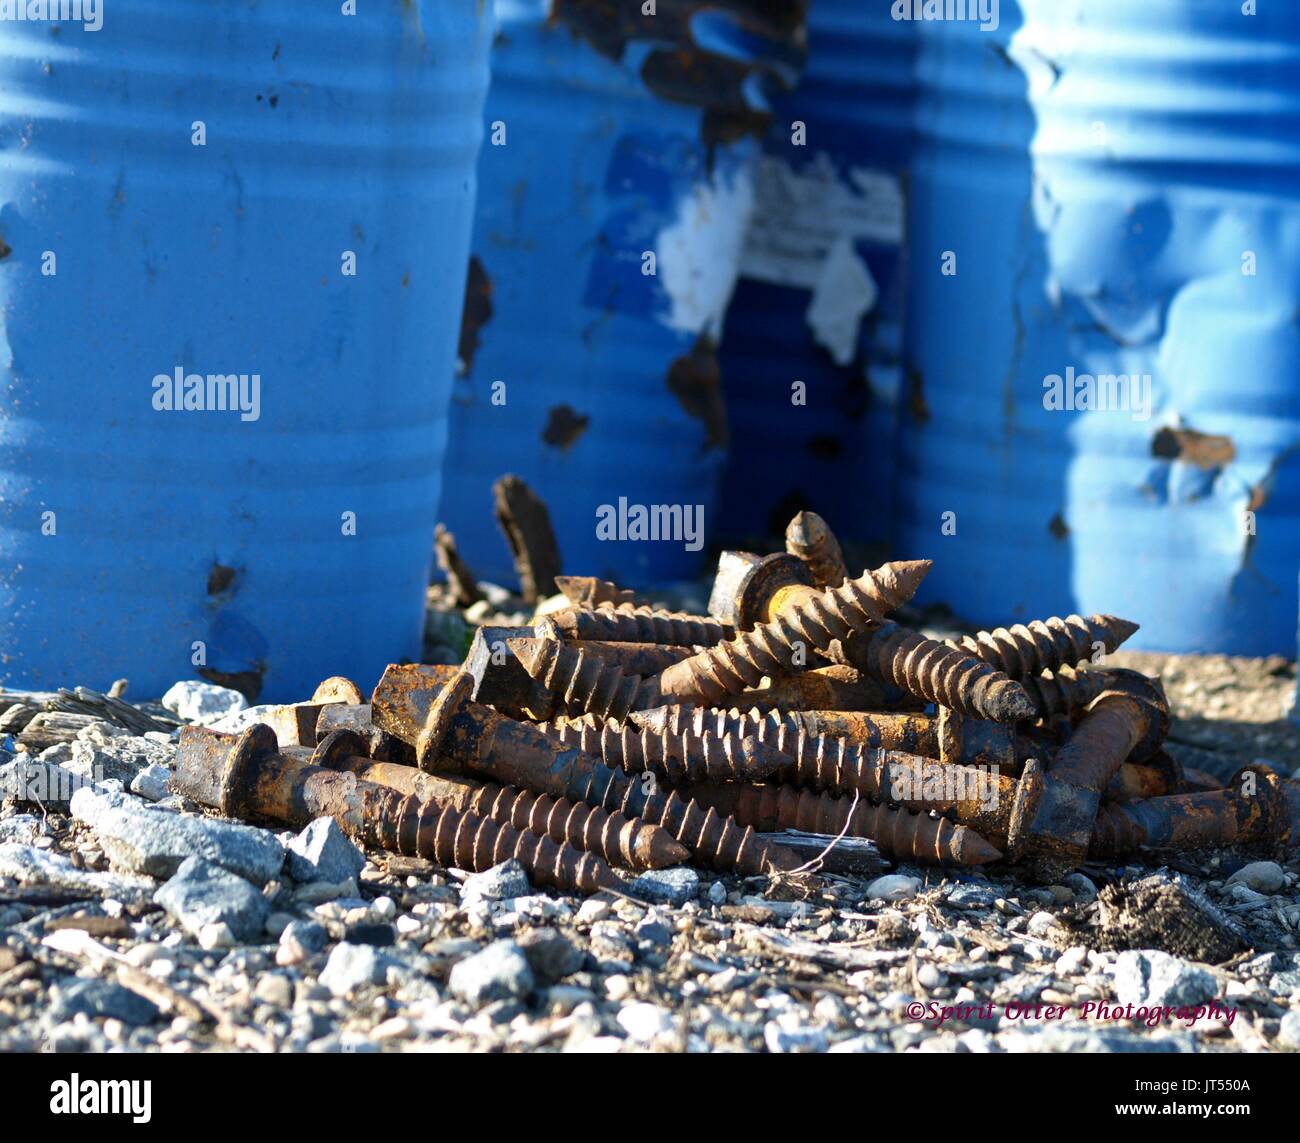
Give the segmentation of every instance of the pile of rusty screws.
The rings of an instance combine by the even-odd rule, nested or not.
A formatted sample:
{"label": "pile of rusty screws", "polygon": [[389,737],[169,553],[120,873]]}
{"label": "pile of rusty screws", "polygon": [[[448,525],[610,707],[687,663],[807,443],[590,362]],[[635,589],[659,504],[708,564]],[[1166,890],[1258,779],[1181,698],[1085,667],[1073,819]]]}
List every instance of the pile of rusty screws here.
{"label": "pile of rusty screws", "polygon": [[[1035,881],[1054,882],[1084,863],[1228,845],[1273,852],[1300,838],[1300,791],[1261,765],[1243,770],[1224,788],[1164,753],[1170,710],[1159,680],[1105,664],[1138,625],[1110,615],[1053,617],[941,642],[891,618],[909,603],[931,567],[927,560],[895,561],[852,577],[837,539],[819,515],[801,511],[787,527],[785,553],[723,552],[706,616],[663,610],[632,591],[595,577],[553,576],[558,591],[527,628],[480,628],[463,666],[390,665],[369,696],[346,678],[326,679],[307,703],[276,709],[240,736],[186,727],[172,789],[231,815],[300,824],[322,814],[368,845],[474,871],[517,859],[537,885],[584,893],[629,888],[615,870],[653,870],[687,862],[746,877],[782,877],[811,868],[782,838],[783,830],[826,835],[828,855],[843,838],[868,839],[885,860],[949,866],[1011,865]],[[452,537],[440,532],[441,562],[457,567]],[[472,597],[476,586],[461,576],[454,594]]]}

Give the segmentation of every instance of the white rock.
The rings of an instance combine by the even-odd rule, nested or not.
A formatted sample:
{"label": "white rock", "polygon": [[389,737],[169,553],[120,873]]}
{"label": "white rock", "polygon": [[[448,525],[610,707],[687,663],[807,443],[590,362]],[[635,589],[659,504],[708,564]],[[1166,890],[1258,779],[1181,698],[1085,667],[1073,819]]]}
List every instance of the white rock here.
{"label": "white rock", "polygon": [[889,901],[900,901],[914,897],[921,887],[921,881],[916,878],[898,874],[890,874],[875,879],[867,887],[866,891],[868,898]]}
{"label": "white rock", "polygon": [[631,1040],[641,1043],[649,1043],[658,1037],[673,1032],[673,1021],[671,1015],[667,1010],[650,1003],[637,1002],[622,1007],[616,1018]]}
{"label": "white rock", "polygon": [[522,950],[512,940],[499,940],[453,965],[447,984],[452,994],[476,1007],[497,1000],[523,997],[532,991],[535,982],[532,970]]}
{"label": "white rock", "polygon": [[1026,927],[1029,934],[1035,936],[1043,936],[1050,932],[1057,924],[1055,916],[1047,911],[1037,911],[1030,917]]}
{"label": "white rock", "polygon": [[1278,1041],[1285,1046],[1293,1049],[1300,1050],[1300,1011],[1293,1010],[1285,1014],[1282,1018],[1278,1034]]}
{"label": "white rock", "polygon": [[196,722],[204,725],[216,722],[232,713],[246,709],[248,704],[244,696],[237,691],[199,680],[183,680],[173,685],[161,699],[163,707],[187,722]]}
{"label": "white rock", "polygon": [[158,801],[170,795],[167,784],[171,776],[171,771],[168,767],[157,764],[150,764],[143,769],[132,778],[129,789],[132,793],[151,801]]}
{"label": "white rock", "polygon": [[1209,972],[1175,956],[1156,950],[1130,951],[1120,953],[1112,970],[1116,996],[1121,1004],[1164,1006],[1194,1006],[1217,997],[1218,987],[1215,977]]}
{"label": "white rock", "polygon": [[1062,976],[1069,976],[1081,971],[1086,963],[1088,950],[1083,946],[1072,946],[1056,960],[1054,968],[1055,973]]}
{"label": "white rock", "polygon": [[489,869],[466,878],[462,886],[462,898],[468,900],[500,901],[526,896],[532,894],[532,887],[522,866],[517,860],[511,859]]}
{"label": "white rock", "polygon": [[325,967],[320,973],[319,980],[335,997],[345,997],[363,985],[380,983],[384,980],[385,968],[384,961],[373,946],[341,942],[332,950]]}

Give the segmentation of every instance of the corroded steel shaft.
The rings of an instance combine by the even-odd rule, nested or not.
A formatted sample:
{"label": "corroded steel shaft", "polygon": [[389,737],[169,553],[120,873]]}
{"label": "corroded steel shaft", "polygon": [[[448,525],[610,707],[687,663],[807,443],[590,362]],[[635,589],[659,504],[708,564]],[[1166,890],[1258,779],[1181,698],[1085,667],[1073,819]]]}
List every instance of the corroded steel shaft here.
{"label": "corroded steel shaft", "polygon": [[1141,761],[1154,755],[1163,743],[1169,724],[1169,707],[1159,683],[1134,672],[1109,672],[1113,684],[1093,704],[1044,772],[1035,759],[1027,763],[1016,790],[1008,833],[1013,859],[1027,859],[1031,874],[1054,881],[1084,861],[1103,793],[1126,759]]}
{"label": "corroded steel shaft", "polygon": [[690,853],[664,830],[649,823],[593,807],[494,783],[426,774],[413,767],[375,761],[354,752],[361,743],[345,732],[322,743],[313,756],[313,764],[352,772],[362,779],[391,787],[422,800],[435,799],[445,805],[508,824],[594,854],[615,865],[635,869],[658,869],[687,861]]}
{"label": "corroded steel shaft", "polygon": [[1114,616],[1097,614],[1089,617],[1074,615],[1032,621],[1027,624],[985,631],[949,643],[957,649],[986,663],[1012,678],[1019,679],[1092,661],[1100,653],[1112,653],[1139,629],[1137,624]]}
{"label": "corroded steel shaft", "polygon": [[946,820],[874,804],[864,798],[836,797],[786,785],[690,786],[687,791],[694,799],[730,815],[745,825],[766,833],[789,828],[824,834],[864,837],[874,841],[883,854],[896,860],[935,864],[982,865],[998,860],[1002,855],[974,831]]}
{"label": "corroded steel shaft", "polygon": [[788,553],[797,557],[805,564],[815,584],[821,587],[837,587],[848,578],[848,571],[839,542],[823,518],[816,513],[804,510],[798,513],[786,528],[785,545]]}
{"label": "corroded steel shaft", "polygon": [[712,705],[747,688],[756,686],[763,677],[801,670],[811,665],[809,656],[854,631],[866,630],[883,623],[887,613],[912,597],[931,564],[928,560],[890,563],[832,589],[820,590],[797,584],[784,589],[767,605],[774,619],[666,670],[658,678],[660,694],[673,701],[698,701]]}
{"label": "corroded steel shaft", "polygon": [[1155,797],[1132,803],[1103,807],[1097,816],[1088,852],[1093,859],[1111,859],[1130,856],[1140,848],[1162,849],[1183,851],[1228,846],[1279,846],[1292,839],[1292,816],[1284,785],[1270,770],[1248,767],[1236,774],[1226,789],[1199,793]]}
{"label": "corroded steel shaft", "polygon": [[884,687],[880,682],[848,666],[836,664],[772,679],[770,685],[742,691],[726,700],[732,705],[745,709],[777,710],[781,711],[833,709],[847,711],[872,711],[898,708],[890,703]]}
{"label": "corroded steel shaft", "polygon": [[563,639],[656,644],[710,646],[735,635],[734,628],[711,617],[661,611],[651,607],[601,606],[591,609],[571,608],[549,614],[545,617]]}
{"label": "corroded steel shaft", "polygon": [[761,781],[789,761],[777,751],[766,747],[749,758],[738,749],[738,739],[690,729],[659,730],[627,724],[618,725],[602,722],[589,715],[577,720],[543,724],[541,728],[559,743],[577,748],[601,758],[605,764],[630,774],[655,773],[674,783],[692,781]]}
{"label": "corroded steel shaft", "polygon": [[531,677],[542,684],[554,697],[559,708],[572,715],[593,714],[606,719],[624,719],[630,711],[656,705],[659,701],[656,677],[644,680],[637,676],[624,673],[621,669],[586,651],[582,644],[542,639],[509,639],[509,648]]}
{"label": "corroded steel shaft", "polygon": [[657,784],[606,766],[600,759],[578,749],[553,742],[539,728],[510,720],[468,699],[474,680],[463,674],[446,687],[433,704],[416,747],[420,768],[435,772],[466,772],[555,797],[579,801],[657,824],[690,849],[696,859],[715,868],[754,874],[793,867],[798,862],[777,847],[765,845],[731,821],[658,788]]}
{"label": "corroded steel shaft", "polygon": [[506,824],[358,779],[354,774],[319,767],[280,754],[273,730],[259,723],[235,738],[192,727],[184,728],[171,788],[197,801],[220,809],[227,816],[255,815],[301,826],[324,815],[333,818],[346,833],[362,842],[399,853],[424,857],[441,865],[481,872],[509,859],[517,859],[536,884],[585,893],[623,885],[607,864],[596,857],[546,837],[519,831]]}
{"label": "corroded steel shaft", "polygon": [[[1023,759],[1038,751],[1035,743],[1018,736],[1008,724],[956,718],[950,713],[936,717],[917,713],[865,712],[837,709],[771,710],[759,707],[722,709],[683,706],[658,708],[629,715],[629,720],[639,726],[698,725],[693,720],[697,709],[708,712],[700,725],[716,734],[772,734],[783,723],[792,733],[802,729],[814,737],[844,738],[864,748],[891,750],[937,758],[954,764],[997,765],[1004,774],[1016,774]],[[790,678],[794,680],[810,677],[811,672]]]}
{"label": "corroded steel shaft", "polygon": [[886,623],[875,630],[851,634],[840,644],[848,664],[902,688],[916,696],[967,715],[999,722],[1011,722],[1034,717],[1037,709],[1023,686],[998,670],[950,646],[893,623]]}

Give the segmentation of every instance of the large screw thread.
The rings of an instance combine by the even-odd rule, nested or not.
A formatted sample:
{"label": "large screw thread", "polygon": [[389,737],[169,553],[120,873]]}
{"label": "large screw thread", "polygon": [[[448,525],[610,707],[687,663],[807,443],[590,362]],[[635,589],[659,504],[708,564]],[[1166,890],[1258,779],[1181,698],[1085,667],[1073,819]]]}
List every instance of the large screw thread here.
{"label": "large screw thread", "polygon": [[621,887],[621,881],[601,858],[545,836],[517,829],[505,823],[412,796],[402,797],[394,812],[373,816],[368,823],[381,847],[407,855],[424,857],[442,866],[484,871],[510,859],[517,860],[537,885],[584,893]]}
{"label": "large screw thread", "polygon": [[541,835],[598,856],[611,863],[630,869],[656,869],[678,864],[688,859],[689,852],[660,828],[642,820],[588,805],[486,781],[469,796],[467,808],[476,814],[509,824],[519,830]]}
{"label": "large screw thread", "polygon": [[655,685],[636,676],[624,674],[618,667],[584,651],[580,643],[570,644],[555,640],[511,639],[507,643],[529,675],[544,686],[564,711],[572,715],[593,714],[604,719],[622,720],[633,710],[655,702]]}
{"label": "large screw thread", "polygon": [[754,875],[794,867],[799,861],[780,847],[767,845],[734,822],[672,792],[663,792],[655,779],[641,779],[605,765],[600,758],[572,748],[558,752],[548,765],[514,759],[490,763],[484,772],[497,779],[555,797],[564,797],[661,827],[690,850],[695,860],[714,868]]}
{"label": "large screw thread", "polygon": [[804,510],[798,513],[791,521],[785,533],[786,552],[801,559],[815,582],[819,587],[837,587],[848,578],[848,571],[839,542],[823,518],[816,513]]}
{"label": "large screw thread", "polygon": [[754,712],[735,718],[692,707],[670,707],[659,718],[667,732],[678,734],[705,734],[711,726],[732,744],[733,753],[741,754],[744,741],[751,738],[757,742],[771,747],[785,756],[786,764],[771,774],[772,780],[837,795],[855,792],[871,797],[880,797],[887,786],[888,753],[880,750],[863,751],[859,746],[843,738],[809,735],[795,718]]}
{"label": "large screw thread", "polygon": [[1034,705],[1038,718],[1046,719],[1069,715],[1088,706],[1112,683],[1105,673],[1097,671],[1074,671],[1063,666],[1053,673],[1025,677],[1020,680]]}
{"label": "large screw thread", "polygon": [[747,758],[739,748],[739,739],[689,729],[655,730],[628,724],[597,723],[592,715],[580,720],[543,724],[541,728],[558,742],[601,758],[605,764],[631,774],[656,773],[674,784],[691,781],[719,782],[764,780],[786,760],[775,751]]}
{"label": "large screw thread", "polygon": [[880,625],[887,613],[911,598],[931,564],[928,560],[891,563],[832,589],[787,602],[773,620],[667,669],[658,679],[661,693],[679,700],[698,700],[710,706],[757,683],[766,675],[778,675],[806,667],[808,652],[827,649],[834,640]]}
{"label": "large screw thread", "polygon": [[565,639],[695,646],[711,646],[736,635],[734,627],[709,617],[662,611],[648,606],[602,605],[591,609],[571,608],[551,614],[548,618]]}
{"label": "large screw thread", "polygon": [[759,786],[692,786],[689,791],[694,798],[730,815],[744,825],[765,832],[788,829],[824,834],[860,837],[874,840],[883,855],[897,860],[931,864],[981,865],[1000,859],[1002,854],[972,830],[950,821],[872,803],[863,798],[839,797],[782,784]]}
{"label": "large screw thread", "polygon": [[1138,624],[1114,616],[1097,614],[1089,617],[1073,615],[1031,621],[1027,624],[981,632],[950,643],[957,649],[984,662],[1015,680],[1091,661],[1099,648],[1109,655],[1138,630]]}
{"label": "large screw thread", "polygon": [[971,716],[999,722],[1011,722],[1035,716],[1035,706],[1022,685],[980,659],[893,623],[888,623],[875,630],[852,635],[843,643],[845,655],[852,665],[928,701]]}

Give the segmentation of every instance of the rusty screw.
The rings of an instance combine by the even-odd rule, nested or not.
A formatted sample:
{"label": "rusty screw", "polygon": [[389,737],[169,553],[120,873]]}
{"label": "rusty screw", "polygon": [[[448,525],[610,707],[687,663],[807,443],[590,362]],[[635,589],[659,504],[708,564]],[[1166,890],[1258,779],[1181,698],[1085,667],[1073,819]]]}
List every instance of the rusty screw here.
{"label": "rusty screw", "polygon": [[1097,818],[1089,849],[1090,858],[1106,860],[1129,856],[1140,848],[1192,850],[1221,846],[1281,846],[1293,837],[1293,812],[1285,785],[1275,774],[1261,767],[1238,770],[1225,790],[1157,797],[1121,805],[1103,806]]}
{"label": "rusty screw", "polygon": [[457,773],[466,771],[554,797],[565,797],[660,825],[691,850],[696,859],[715,868],[754,874],[796,867],[798,859],[775,846],[766,845],[735,823],[676,795],[659,791],[653,782],[647,783],[604,765],[597,757],[552,742],[537,728],[510,720],[468,699],[474,682],[465,674],[453,681],[432,702],[417,744],[417,758],[422,769]]}
{"label": "rusty screw", "polygon": [[1053,617],[1007,628],[985,631],[950,642],[951,646],[996,668],[1012,678],[1019,679],[1089,662],[1098,650],[1108,654],[1114,651],[1139,629],[1138,624],[1113,616],[1097,614],[1090,617],[1071,615],[1064,618]]}
{"label": "rusty screw", "polygon": [[1033,701],[1038,718],[1048,722],[1069,716],[1089,706],[1110,685],[1111,671],[1076,671],[1063,667],[1054,672],[1036,676],[1028,676],[1020,680]]}
{"label": "rusty screw", "polygon": [[560,744],[574,747],[602,759],[605,765],[631,774],[654,773],[674,784],[691,781],[711,782],[762,781],[790,761],[778,751],[765,746],[747,757],[738,748],[738,739],[688,727],[667,729],[645,728],[630,724],[616,725],[589,715],[582,718],[542,724],[541,729]]}
{"label": "rusty screw", "polygon": [[441,865],[483,871],[511,858],[518,860],[536,884],[585,893],[623,885],[606,863],[590,853],[437,803],[403,795],[398,791],[281,755],[273,730],[257,723],[235,739],[188,726],[182,732],[172,789],[229,816],[253,815],[301,826],[324,815],[333,818],[345,832],[366,844],[409,855],[422,856]]}
{"label": "rusty screw", "polygon": [[625,674],[622,670],[585,650],[583,644],[539,639],[510,639],[507,646],[531,677],[543,686],[553,699],[556,707],[572,715],[593,714],[606,719],[624,719],[631,710],[657,705],[660,699],[655,678],[644,680],[638,676]]}
{"label": "rusty screw", "polygon": [[930,566],[929,560],[891,563],[825,592],[800,584],[790,584],[774,594],[768,608],[774,619],[672,667],[658,676],[659,693],[674,701],[700,701],[711,705],[748,687],[756,686],[765,675],[780,675],[807,667],[807,655],[854,631],[868,629],[883,623],[885,614],[911,598]]}
{"label": "rusty screw", "polygon": [[324,740],[311,757],[311,763],[329,769],[350,771],[365,780],[392,787],[423,800],[433,799],[458,810],[505,823],[521,831],[531,832],[594,854],[611,863],[633,869],[657,869],[679,864],[689,858],[689,851],[658,826],[623,815],[494,783],[431,775],[413,767],[376,761],[361,754],[366,741],[349,731],[338,731]]}
{"label": "rusty screw", "polygon": [[798,513],[791,521],[786,530],[785,537],[786,550],[805,564],[815,585],[822,587],[837,587],[849,576],[840,544],[823,518],[814,512],[804,510]]}
{"label": "rusty screw", "polygon": [[572,641],[596,641],[671,645],[710,646],[735,636],[734,628],[711,617],[656,610],[650,607],[606,606],[591,609],[571,608],[551,613],[544,618],[561,638]]}
{"label": "rusty screw", "polygon": [[634,591],[620,588],[613,583],[588,576],[570,576],[558,575],[554,577],[557,589],[576,607],[591,608],[606,604],[615,606],[626,605],[633,607],[650,606],[649,602],[640,598]]}
{"label": "rusty screw", "polygon": [[1023,686],[996,669],[947,645],[890,622],[874,630],[852,634],[840,643],[847,663],[933,703],[973,717],[1008,723],[1034,717],[1037,708]]}
{"label": "rusty screw", "polygon": [[1032,875],[1055,882],[1085,860],[1103,792],[1127,758],[1140,762],[1154,755],[1163,743],[1169,724],[1169,707],[1159,682],[1133,672],[1124,672],[1125,678],[1114,678],[1121,672],[1113,672],[1111,686],[1092,704],[1073,734],[1044,772],[1037,760],[1027,761],[1016,791],[1010,819],[1009,842],[1012,860],[1025,860]]}
{"label": "rusty screw", "polygon": [[999,860],[1002,854],[973,831],[944,819],[874,804],[863,798],[839,797],[781,784],[760,786],[734,784],[726,785],[693,785],[683,791],[694,799],[732,817],[743,825],[765,832],[788,829],[835,835],[846,834],[873,839],[883,854],[896,860],[933,864],[982,865]]}

